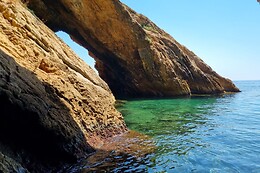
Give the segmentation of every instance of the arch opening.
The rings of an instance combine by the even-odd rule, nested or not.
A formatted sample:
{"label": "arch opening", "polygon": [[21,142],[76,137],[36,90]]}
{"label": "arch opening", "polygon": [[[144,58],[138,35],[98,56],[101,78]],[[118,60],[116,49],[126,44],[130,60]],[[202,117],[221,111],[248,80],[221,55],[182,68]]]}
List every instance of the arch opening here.
{"label": "arch opening", "polygon": [[90,56],[89,55],[88,50],[77,43],[71,39],[71,38],[67,33],[62,31],[59,31],[55,33],[58,37],[64,41],[76,54],[77,55],[87,64],[98,74],[99,74],[96,68],[95,67],[96,61]]}

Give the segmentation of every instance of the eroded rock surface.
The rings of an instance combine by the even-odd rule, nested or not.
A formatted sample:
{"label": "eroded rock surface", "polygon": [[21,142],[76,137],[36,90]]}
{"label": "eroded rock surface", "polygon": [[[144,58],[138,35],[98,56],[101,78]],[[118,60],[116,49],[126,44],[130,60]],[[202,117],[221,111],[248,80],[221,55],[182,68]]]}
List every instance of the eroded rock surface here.
{"label": "eroded rock surface", "polygon": [[[239,91],[232,82],[219,76],[199,58],[155,25],[145,17],[136,13],[116,0],[21,0],[0,0],[0,100],[1,109],[0,118],[0,172],[57,172],[61,166],[72,163],[103,145],[106,139],[127,131],[126,127],[121,114],[114,107],[115,99],[109,87],[117,97],[155,96],[165,96],[186,95],[200,93],[221,93],[227,91]],[[106,81],[108,85],[87,65],[70,50],[52,31],[63,30],[68,33],[75,41],[88,49],[97,62],[96,66],[101,77]],[[46,25],[50,26],[52,32]]]}
{"label": "eroded rock surface", "polygon": [[213,94],[227,92],[235,92],[239,91],[230,80],[221,77],[192,52],[183,46],[145,17],[135,12],[121,3],[117,0],[58,0],[54,1],[48,0],[29,0],[28,6],[51,28],[56,31],[62,30],[68,33],[77,42],[88,49],[91,53],[90,54],[96,61],[96,67],[101,77],[107,82],[114,94],[118,97],[162,96],[168,96],[198,94]]}
{"label": "eroded rock surface", "polygon": [[87,65],[79,58],[75,55],[71,49],[65,44],[39,19],[32,12],[29,12],[26,6],[17,0],[0,0],[0,79],[0,105],[1,109],[0,114],[0,172],[25,172],[29,171],[36,172],[48,172],[58,166],[64,165],[75,162],[79,158],[83,157],[92,152],[108,138],[126,131],[126,127],[121,114],[114,107],[115,99],[106,83]]}

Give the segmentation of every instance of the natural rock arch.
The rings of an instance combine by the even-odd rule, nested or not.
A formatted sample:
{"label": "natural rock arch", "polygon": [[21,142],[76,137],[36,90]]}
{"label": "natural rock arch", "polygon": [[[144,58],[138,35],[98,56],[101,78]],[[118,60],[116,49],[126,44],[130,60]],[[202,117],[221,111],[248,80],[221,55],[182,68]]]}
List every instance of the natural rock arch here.
{"label": "natural rock arch", "polygon": [[26,0],[26,4],[35,11],[26,9],[18,0],[0,0],[0,34],[1,38],[0,45],[0,101],[2,108],[0,115],[0,160],[4,160],[0,167],[0,172],[17,172],[38,171],[49,172],[53,169],[64,168],[65,164],[70,164],[92,152],[93,148],[99,148],[102,144],[107,143],[107,139],[128,131],[121,115],[114,107],[115,99],[106,83],[96,75],[94,71],[75,55],[71,49],[53,34],[54,33],[39,20],[36,15],[54,31],[63,30],[70,34],[74,40],[91,51],[96,60],[100,75],[107,81],[116,96],[170,96],[194,93],[218,93],[226,91],[239,91],[231,82],[221,77],[214,72],[191,52],[181,45],[143,16],[137,14],[116,0],[55,0]]}
{"label": "natural rock arch", "polygon": [[108,84],[116,97],[165,96],[187,95],[194,94],[213,94],[227,92],[235,92],[239,91],[231,81],[222,77],[215,72],[198,57],[192,52],[180,44],[148,19],[142,15],[138,14],[117,0],[90,0],[86,1],[74,0],[59,0],[55,1],[47,0],[30,0],[28,5],[38,17],[45,21],[48,26],[55,31],[62,30],[66,32],[78,43],[86,48],[91,52],[91,56],[96,60],[96,67],[100,75]]}

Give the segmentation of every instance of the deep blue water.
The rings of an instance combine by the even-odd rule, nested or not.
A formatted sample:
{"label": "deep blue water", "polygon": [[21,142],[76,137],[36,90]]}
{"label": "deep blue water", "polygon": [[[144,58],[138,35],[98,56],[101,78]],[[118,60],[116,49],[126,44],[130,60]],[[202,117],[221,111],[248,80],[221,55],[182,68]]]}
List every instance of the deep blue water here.
{"label": "deep blue water", "polygon": [[118,109],[123,113],[127,126],[131,129],[150,136],[157,148],[153,153],[148,154],[141,158],[136,158],[130,155],[115,155],[111,154],[105,158],[100,158],[96,161],[101,163],[90,166],[88,162],[84,163],[88,166],[81,167],[81,171],[106,172],[213,172],[231,172],[260,173],[260,81],[239,81],[235,83],[242,92],[234,94],[219,96],[205,96],[186,98],[167,99],[137,100],[128,101]]}

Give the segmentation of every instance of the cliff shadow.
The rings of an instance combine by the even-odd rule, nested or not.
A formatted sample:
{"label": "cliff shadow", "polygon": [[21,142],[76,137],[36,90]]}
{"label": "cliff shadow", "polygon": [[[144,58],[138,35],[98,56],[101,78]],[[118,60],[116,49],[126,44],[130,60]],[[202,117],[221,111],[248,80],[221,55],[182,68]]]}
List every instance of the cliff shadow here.
{"label": "cliff shadow", "polygon": [[71,164],[76,162],[78,158],[86,156],[86,154],[93,152],[94,150],[87,142],[82,131],[75,121],[71,116],[69,108],[61,101],[58,91],[55,87],[45,82],[40,81],[33,72],[21,66],[10,56],[0,50],[0,124],[0,152],[19,163],[25,168],[33,172],[40,170],[44,172],[67,164]]}

